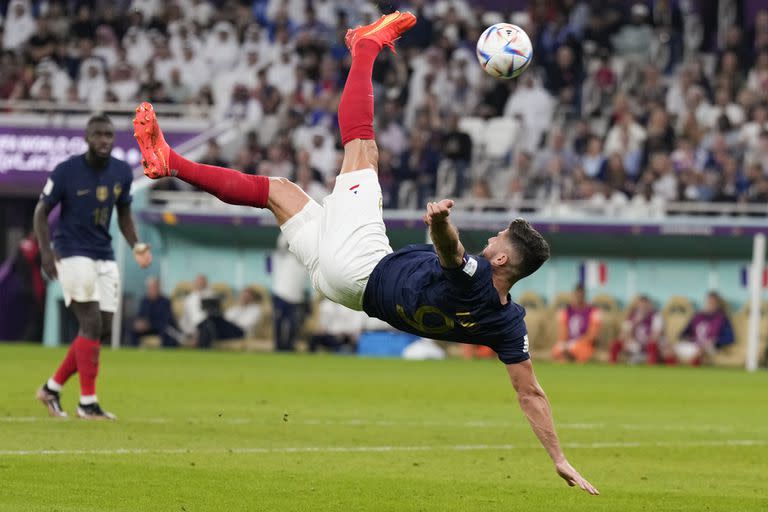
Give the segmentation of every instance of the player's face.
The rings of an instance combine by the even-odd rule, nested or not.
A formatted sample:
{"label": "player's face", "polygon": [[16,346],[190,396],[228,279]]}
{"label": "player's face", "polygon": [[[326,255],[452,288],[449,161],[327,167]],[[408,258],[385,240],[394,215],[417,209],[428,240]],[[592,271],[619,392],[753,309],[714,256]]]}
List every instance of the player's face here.
{"label": "player's face", "polygon": [[90,126],[86,135],[86,141],[88,145],[89,152],[101,158],[105,158],[109,157],[113,148],[115,135],[114,128],[111,123],[101,122],[96,122]]}
{"label": "player's face", "polygon": [[499,251],[503,237],[505,237],[507,233],[508,229],[498,232],[496,236],[489,238],[487,242],[487,246],[483,250],[481,254],[487,259],[491,260]]}
{"label": "player's face", "polygon": [[519,263],[515,250],[509,240],[508,228],[498,232],[496,236],[489,238],[487,246],[483,250],[481,255],[494,264],[502,266],[511,261],[515,264]]}

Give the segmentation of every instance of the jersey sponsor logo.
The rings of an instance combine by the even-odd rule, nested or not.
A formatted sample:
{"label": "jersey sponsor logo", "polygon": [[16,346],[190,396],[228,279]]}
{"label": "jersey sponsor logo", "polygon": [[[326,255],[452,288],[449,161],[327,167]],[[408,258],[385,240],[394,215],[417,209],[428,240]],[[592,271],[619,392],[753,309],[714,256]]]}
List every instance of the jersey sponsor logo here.
{"label": "jersey sponsor logo", "polygon": [[524,353],[528,353],[529,351],[529,339],[527,333],[524,337],[523,351]]}
{"label": "jersey sponsor logo", "polygon": [[53,190],[54,185],[53,181],[49,178],[48,178],[45,185],[43,189],[43,195],[50,196],[50,195]]}
{"label": "jersey sponsor logo", "polygon": [[90,191],[90,189],[86,189],[82,190],[77,190],[76,193],[77,196],[82,196],[87,195]]}
{"label": "jersey sponsor logo", "polygon": [[96,196],[97,200],[101,202],[105,202],[108,198],[109,194],[109,190],[107,186],[99,186],[96,190]]}
{"label": "jersey sponsor logo", "polygon": [[457,322],[463,327],[468,329],[475,326],[476,322],[471,321],[471,312],[457,312],[456,314],[457,318]]}
{"label": "jersey sponsor logo", "polygon": [[113,194],[116,200],[120,195],[122,191],[122,186],[120,183],[116,183],[113,187]]}
{"label": "jersey sponsor logo", "polygon": [[[412,318],[409,317],[402,306],[398,304],[396,307],[398,314],[404,322],[421,333],[428,335],[434,335],[443,334],[453,330],[455,325],[454,320],[444,313],[439,308],[432,306],[422,306],[417,309]],[[432,318],[439,317],[443,325],[426,325],[425,317],[430,314]]]}
{"label": "jersey sponsor logo", "polygon": [[464,273],[471,277],[474,275],[478,267],[478,263],[477,260],[471,257],[468,257],[462,269]]}

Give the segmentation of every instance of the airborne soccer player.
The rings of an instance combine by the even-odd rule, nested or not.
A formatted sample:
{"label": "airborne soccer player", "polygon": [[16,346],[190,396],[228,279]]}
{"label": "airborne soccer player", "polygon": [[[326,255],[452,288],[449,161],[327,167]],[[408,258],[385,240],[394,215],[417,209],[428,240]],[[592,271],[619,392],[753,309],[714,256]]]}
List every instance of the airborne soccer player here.
{"label": "airborne soccer player", "polygon": [[138,107],[134,123],[136,134],[144,159],[145,174],[152,178],[175,176],[229,203],[269,209],[274,215],[294,254],[308,268],[314,287],[332,301],[386,321],[402,331],[443,340],[481,344],[492,347],[506,365],[520,404],[533,429],[554,462],[558,474],[572,486],[577,486],[594,495],[598,491],[569,464],[559,445],[546,395],[536,380],[530,360],[523,308],[512,302],[508,291],[514,283],[536,271],[549,257],[548,243],[526,222],[518,218],[492,238],[479,257],[467,254],[449,217],[454,201],[448,200],[428,204],[424,219],[435,245],[415,245],[393,253],[386,234],[381,208],[382,196],[377,174],[378,153],[373,130],[374,110],[372,70],[375,59],[384,46],[392,48],[394,41],[417,22],[413,14],[396,12],[381,17],[376,23],[348,31],[345,41],[352,55],[352,64],[340,102],[338,116],[345,156],[332,193],[319,205],[288,179],[246,175],[232,170],[193,163],[176,154],[164,140],[151,106],[147,102]]}
{"label": "airborne soccer player", "polygon": [[[99,115],[88,120],[86,132],[87,153],[73,157],[57,165],[46,182],[34,213],[34,230],[39,242],[43,269],[49,278],[59,278],[66,305],[77,318],[79,330],[59,368],[37,392],[37,398],[46,406],[51,416],[66,417],[59,400],[62,387],[73,374],[79,373],[81,393],[76,415],[84,419],[115,419],[114,415],[101,409],[96,394],[100,344],[110,342],[112,317],[118,305],[119,275],[112,248],[109,228],[112,211],[116,206],[120,230],[133,251],[137,263],[144,269],[152,262],[148,245],[138,242],[130,208],[132,172],[128,164],[111,156],[115,136],[113,124],[107,116]],[[47,216],[57,204],[61,204],[61,217],[51,245]]]}

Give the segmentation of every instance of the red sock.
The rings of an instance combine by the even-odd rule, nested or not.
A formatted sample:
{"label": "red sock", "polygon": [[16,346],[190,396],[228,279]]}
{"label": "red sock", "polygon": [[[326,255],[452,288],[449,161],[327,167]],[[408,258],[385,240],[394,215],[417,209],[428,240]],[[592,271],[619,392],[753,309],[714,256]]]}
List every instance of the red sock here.
{"label": "red sock", "polygon": [[81,389],[81,396],[90,396],[96,394],[96,380],[98,373],[100,342],[97,340],[93,340],[78,336],[73,343],[75,356],[77,363],[77,369],[79,374]]}
{"label": "red sock", "polygon": [[170,150],[169,167],[177,172],[176,176],[184,181],[212,194],[223,201],[232,204],[258,207],[263,208],[267,206],[269,194],[269,177],[249,175],[235,170],[192,162],[178,155],[175,151]]}
{"label": "red sock", "polygon": [[653,365],[657,364],[659,359],[659,348],[657,342],[648,342],[646,350],[647,350],[647,363]]}
{"label": "red sock", "polygon": [[373,65],[381,49],[378,43],[364,38],[355,45],[355,54],[340,101],[338,109],[338,119],[343,144],[355,139],[362,139],[371,140],[375,138],[373,126],[374,114],[374,104],[372,78]]}
{"label": "red sock", "polygon": [[75,349],[77,337],[71,344],[64,359],[57,370],[52,379],[58,384],[63,386],[72,375],[77,372],[77,363],[75,353]]}
{"label": "red sock", "polygon": [[611,363],[615,363],[618,361],[618,357],[623,347],[621,341],[615,340],[612,344],[610,350],[610,354],[609,359]]}

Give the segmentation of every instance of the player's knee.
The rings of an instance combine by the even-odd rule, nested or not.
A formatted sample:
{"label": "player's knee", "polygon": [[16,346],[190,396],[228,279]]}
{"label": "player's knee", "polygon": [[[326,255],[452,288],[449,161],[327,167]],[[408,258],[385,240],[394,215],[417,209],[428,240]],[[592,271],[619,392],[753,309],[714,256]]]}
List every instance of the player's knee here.
{"label": "player's knee", "polygon": [[378,148],[374,140],[366,140],[356,139],[344,145],[344,157],[341,172],[349,172],[371,168],[378,171]]}
{"label": "player's knee", "polygon": [[98,312],[95,313],[83,315],[78,320],[80,325],[80,329],[84,337],[93,340],[100,340],[102,332],[102,324],[100,316]]}

